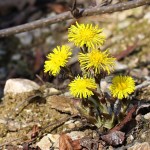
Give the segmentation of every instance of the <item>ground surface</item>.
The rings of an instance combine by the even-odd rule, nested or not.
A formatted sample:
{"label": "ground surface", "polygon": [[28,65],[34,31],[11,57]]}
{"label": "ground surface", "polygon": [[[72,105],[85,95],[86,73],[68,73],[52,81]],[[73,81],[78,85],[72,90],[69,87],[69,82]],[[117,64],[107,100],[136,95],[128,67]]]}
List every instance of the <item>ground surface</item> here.
{"label": "ground surface", "polygon": [[[41,129],[49,125],[49,127],[45,129],[40,133],[41,135],[40,139],[35,139],[38,141],[45,135],[49,133],[58,134],[64,132],[79,131],[83,131],[82,137],[91,137],[95,140],[98,135],[97,130],[92,126],[86,124],[80,117],[72,118],[76,111],[72,103],[65,98],[60,101],[55,97],[51,99],[57,100],[57,104],[50,100],[52,97],[41,98],[39,95],[18,113],[14,111],[15,107],[20,103],[32,95],[36,95],[37,91],[34,93],[26,93],[14,96],[6,94],[2,99],[0,106],[0,145],[3,144],[9,149],[15,149],[13,146],[23,145],[24,142],[28,143],[31,139],[31,133],[36,123]],[[95,16],[79,19],[78,22],[83,22],[88,23],[93,22],[100,25],[103,28],[107,38],[104,48],[109,48],[111,53],[118,58],[119,64],[116,68],[115,74],[120,73],[124,73],[133,76],[136,80],[136,86],[146,80],[150,80],[150,31],[149,27],[150,23],[150,8],[147,6],[134,9],[122,12],[118,12],[111,14],[107,14],[100,16]],[[50,81],[51,83],[50,87],[54,87],[60,90],[62,95],[67,95],[68,90],[66,87],[68,80],[59,78],[60,77],[54,78],[43,76],[43,64],[46,53],[50,52],[56,45],[67,43],[67,29],[73,21],[69,21],[65,23],[56,24],[46,28],[10,37],[0,41],[1,51],[5,52],[3,57],[1,57],[0,61],[2,65],[0,78],[2,79],[1,85],[4,85],[5,81],[9,78],[19,77],[24,78],[28,78],[39,83],[39,79],[35,78],[35,74],[39,74],[44,81]],[[114,149],[125,149],[129,148],[137,142],[141,143],[146,142],[150,143],[150,125],[149,123],[150,119],[145,119],[143,116],[149,112],[150,94],[150,86],[148,86],[134,94],[134,100],[139,103],[139,106],[147,107],[143,109],[140,109],[139,113],[134,115],[136,124],[132,123],[134,127],[126,133],[126,138],[125,142]],[[73,123],[71,127],[66,122],[71,119]],[[102,149],[113,149],[106,144]],[[3,86],[1,86],[1,93],[3,93]],[[8,141],[20,139],[12,142]],[[73,51],[76,53],[77,49]],[[73,48],[72,44],[69,45]],[[50,124],[54,123],[54,125]]]}

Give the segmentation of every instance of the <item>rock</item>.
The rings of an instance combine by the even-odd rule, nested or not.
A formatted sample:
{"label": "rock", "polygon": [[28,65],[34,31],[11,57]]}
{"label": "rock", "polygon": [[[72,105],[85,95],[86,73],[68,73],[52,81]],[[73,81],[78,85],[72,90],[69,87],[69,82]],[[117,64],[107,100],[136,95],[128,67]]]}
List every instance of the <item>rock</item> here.
{"label": "rock", "polygon": [[109,150],[113,150],[115,149],[111,146],[109,146]]}
{"label": "rock", "polygon": [[120,71],[125,70],[129,67],[128,66],[117,61],[116,60],[115,69],[116,71]]}
{"label": "rock", "polygon": [[98,148],[98,150],[103,150],[104,148],[103,144],[99,143]]}
{"label": "rock", "polygon": [[148,23],[150,23],[150,12],[149,12],[145,14],[144,19],[148,20]]}
{"label": "rock", "polygon": [[8,123],[8,130],[14,132],[14,131],[18,131],[21,127],[21,124],[19,122],[11,120],[9,120]]}
{"label": "rock", "polygon": [[69,91],[64,93],[61,95],[68,97],[72,97],[71,93]]}
{"label": "rock", "polygon": [[144,115],[144,119],[149,120],[150,120],[150,112]]}
{"label": "rock", "polygon": [[41,141],[37,143],[37,146],[42,150],[49,150],[52,145],[52,144],[47,136],[45,136],[40,140]]}
{"label": "rock", "polygon": [[131,147],[126,150],[150,150],[150,146],[148,142],[143,142],[145,143],[136,143]]}
{"label": "rock", "polygon": [[110,145],[115,146],[119,145],[123,143],[125,139],[125,133],[120,131],[115,131],[110,133],[109,133],[101,136],[101,139],[106,142],[106,143]]}
{"label": "rock", "polygon": [[75,124],[77,128],[83,127],[82,126],[82,125],[81,121],[76,121]]}
{"label": "rock", "polygon": [[36,144],[41,150],[48,150],[52,148],[53,147],[54,148],[58,148],[59,146],[59,139],[60,135],[56,134],[49,134],[45,136]]}
{"label": "rock", "polygon": [[142,132],[141,139],[143,139],[143,140],[147,138],[145,131],[143,134]]}
{"label": "rock", "polygon": [[74,123],[70,123],[69,125],[68,123],[68,128],[70,129],[74,129],[75,128],[75,124]]}
{"label": "rock", "polygon": [[25,32],[17,34],[16,33],[16,37],[18,37],[21,43],[21,44],[27,46],[25,45],[30,45],[31,44],[33,39],[33,34],[32,36],[31,32]]}
{"label": "rock", "polygon": [[142,78],[146,76],[148,76],[149,72],[150,71],[146,68],[142,68],[144,69],[132,69],[131,73],[130,71],[131,76],[137,77],[138,78]]}
{"label": "rock", "polygon": [[134,139],[133,135],[130,135],[129,138],[130,141],[132,142]]}
{"label": "rock", "polygon": [[106,92],[109,86],[108,82],[104,80],[101,80],[100,85],[102,92]]}
{"label": "rock", "polygon": [[74,129],[76,127],[76,123],[75,125],[74,120],[70,120],[66,122],[65,125],[68,125],[66,126],[70,129]]}
{"label": "rock", "polygon": [[30,80],[26,79],[17,78],[15,79],[11,79],[7,80],[4,88],[4,95],[6,95],[8,93],[12,93],[13,95],[21,93],[30,92],[36,90],[38,90],[40,87],[38,84]]}
{"label": "rock", "polygon": [[135,120],[139,122],[141,119],[142,117],[139,113],[135,118]]}
{"label": "rock", "polygon": [[53,95],[57,95],[61,94],[61,91],[58,90],[54,88],[46,88],[44,91],[44,95],[50,96]]}
{"label": "rock", "polygon": [[66,134],[73,140],[75,140],[80,139],[86,136],[87,132],[86,134],[86,131],[82,132],[83,131],[73,131],[69,133]]}
{"label": "rock", "polygon": [[124,21],[123,21],[119,23],[118,24],[118,28],[121,29],[127,28],[130,24],[130,21],[126,20]]}
{"label": "rock", "polygon": [[58,96],[54,95],[56,96],[50,96],[46,98],[47,101],[51,108],[55,109],[62,112],[73,114],[78,114],[78,111],[74,105],[73,100],[68,98],[64,96]]}

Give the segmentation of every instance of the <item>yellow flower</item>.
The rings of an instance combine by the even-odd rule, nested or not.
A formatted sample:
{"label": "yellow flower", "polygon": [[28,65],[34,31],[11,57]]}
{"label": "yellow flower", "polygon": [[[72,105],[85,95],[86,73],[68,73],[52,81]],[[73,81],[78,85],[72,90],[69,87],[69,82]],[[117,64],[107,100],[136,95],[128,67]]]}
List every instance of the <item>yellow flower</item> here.
{"label": "yellow flower", "polygon": [[74,25],[72,25],[69,29],[68,37],[69,41],[74,42],[75,45],[79,47],[81,47],[85,45],[90,48],[92,47],[93,48],[96,46],[100,46],[104,43],[105,39],[105,36],[100,33],[104,30],[98,27],[98,25],[94,26],[91,24],[86,24],[88,25],[82,24],[78,24],[76,21],[76,26]]}
{"label": "yellow flower", "polygon": [[48,54],[47,58],[49,59],[45,61],[44,67],[44,71],[45,73],[48,72],[55,76],[59,74],[61,67],[65,67],[67,62],[68,62],[68,60],[70,57],[72,53],[71,51],[70,53],[70,47],[66,45],[64,45],[60,46],[62,47],[58,46],[57,47],[53,49],[53,53]]}
{"label": "yellow flower", "polygon": [[92,94],[93,96],[93,92],[87,88],[96,89],[96,84],[94,80],[95,79],[83,77],[77,76],[69,85],[71,94],[75,97],[82,98],[86,98],[91,96]]}
{"label": "yellow flower", "polygon": [[108,51],[107,50],[103,52],[99,51],[101,50],[94,49],[92,50],[88,53],[84,54],[85,53],[79,53],[79,59],[80,65],[82,70],[86,70],[93,69],[95,73],[96,74],[100,74],[101,70],[107,72],[109,75],[111,70],[112,71],[115,64],[115,58],[108,56],[110,55]]}
{"label": "yellow flower", "polygon": [[135,88],[135,83],[132,77],[128,76],[123,76],[119,75],[119,76],[114,77],[112,81],[112,83],[109,89],[110,89],[111,93],[112,93],[113,97],[115,97],[119,99],[122,99],[127,97],[127,96],[133,92],[134,92]]}

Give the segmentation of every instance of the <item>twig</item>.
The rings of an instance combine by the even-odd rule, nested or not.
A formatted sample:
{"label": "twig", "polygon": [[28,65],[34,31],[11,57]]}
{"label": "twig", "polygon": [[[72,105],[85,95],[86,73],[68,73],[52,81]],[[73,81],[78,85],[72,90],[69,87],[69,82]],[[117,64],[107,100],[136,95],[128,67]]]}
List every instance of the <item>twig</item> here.
{"label": "twig", "polygon": [[[14,34],[15,34],[32,30],[38,28],[44,27],[49,25],[52,24],[60,22],[71,19],[75,18],[74,17],[70,11],[57,15],[56,16],[43,19],[42,19],[28,23],[14,27],[6,29],[0,30],[0,37],[3,37],[8,36]],[[110,13],[114,12],[121,11],[129,9],[134,8],[145,5],[150,3],[150,0],[134,0],[132,1],[124,2],[116,4],[109,5],[100,7],[101,6],[97,6],[90,8],[82,10],[81,18],[82,17],[96,15],[104,14],[106,13]]]}
{"label": "twig", "polygon": [[42,81],[41,82],[44,86],[45,83],[41,77],[37,74],[36,73],[36,77],[40,80],[38,81]]}
{"label": "twig", "polygon": [[137,105],[136,105],[132,108],[131,109],[127,114],[123,121],[121,122],[109,131],[109,133],[111,133],[115,131],[120,131],[125,125],[126,124],[130,121],[131,121],[133,113],[136,111],[137,107]]}
{"label": "twig", "polygon": [[72,118],[74,118],[78,116],[78,114],[75,114],[61,119],[60,120],[50,124],[44,127],[39,131],[39,135],[36,137],[32,139],[30,139],[32,140],[28,143],[31,144],[36,141],[37,138],[41,138],[43,135],[43,133],[48,127],[53,126],[55,127],[51,127],[53,128],[48,132],[50,133],[56,128],[63,124],[67,121]]}

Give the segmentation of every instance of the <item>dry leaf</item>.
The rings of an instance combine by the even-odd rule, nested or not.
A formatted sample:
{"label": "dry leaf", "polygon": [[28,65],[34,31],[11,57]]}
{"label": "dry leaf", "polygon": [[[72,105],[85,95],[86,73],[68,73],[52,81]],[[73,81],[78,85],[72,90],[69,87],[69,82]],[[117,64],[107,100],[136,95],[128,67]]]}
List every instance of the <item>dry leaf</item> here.
{"label": "dry leaf", "polygon": [[79,140],[75,140],[73,141],[68,135],[64,134],[62,134],[59,139],[59,150],[80,150],[81,148]]}

